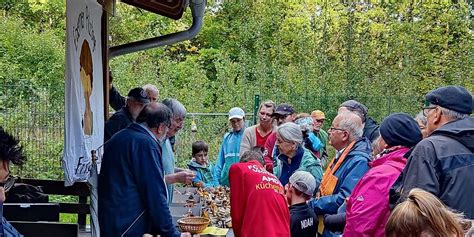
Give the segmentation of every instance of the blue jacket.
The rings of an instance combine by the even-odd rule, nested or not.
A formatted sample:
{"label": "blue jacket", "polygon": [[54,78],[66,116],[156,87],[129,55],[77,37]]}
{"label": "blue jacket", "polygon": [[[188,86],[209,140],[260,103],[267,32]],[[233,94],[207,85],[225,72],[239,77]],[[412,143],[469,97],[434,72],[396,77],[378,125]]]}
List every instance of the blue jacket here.
{"label": "blue jacket", "polygon": [[243,134],[245,129],[243,127],[240,131],[236,132],[231,131],[225,134],[218,155],[215,168],[215,173],[214,177],[218,180],[219,184],[225,186],[229,186],[229,169],[231,165],[240,161],[240,145],[242,140]]}
{"label": "blue jacket", "polygon": [[196,172],[196,175],[192,182],[195,183],[202,182],[204,183],[204,187],[214,187],[219,186],[219,184],[217,180],[214,176],[214,167],[211,162],[206,166],[201,165],[192,159],[188,164],[188,168],[191,170]]}
{"label": "blue jacket", "polygon": [[[371,147],[368,139],[362,136],[354,145],[341,165],[334,174],[338,179],[338,181],[332,195],[324,196],[318,199],[312,200],[309,205],[313,208],[317,215],[336,214],[338,210],[344,203],[347,197],[349,197],[353,189],[358,182],[369,169],[368,163],[370,160]],[[332,236],[325,233],[323,236]]]}
{"label": "blue jacket", "polygon": [[167,193],[163,174],[161,148],[149,130],[139,124],[133,123],[126,128],[116,134],[105,146],[98,184],[98,209],[101,237],[134,236],[141,236],[145,233],[156,235],[176,237],[181,235],[173,225],[167,201]]}

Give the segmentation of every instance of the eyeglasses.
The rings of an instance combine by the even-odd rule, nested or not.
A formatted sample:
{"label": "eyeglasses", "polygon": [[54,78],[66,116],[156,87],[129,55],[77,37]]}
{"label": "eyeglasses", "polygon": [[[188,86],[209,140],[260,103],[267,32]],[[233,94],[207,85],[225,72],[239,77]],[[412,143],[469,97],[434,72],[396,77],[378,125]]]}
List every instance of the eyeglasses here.
{"label": "eyeglasses", "polygon": [[324,119],[315,119],[313,120],[319,123],[322,123],[326,120]]}
{"label": "eyeglasses", "polygon": [[426,106],[428,107],[424,107],[422,108],[423,114],[426,118],[427,116],[427,109],[428,111],[434,109],[435,109],[438,107],[436,106]]}
{"label": "eyeglasses", "polygon": [[347,131],[344,129],[334,127],[330,127],[328,131]]}

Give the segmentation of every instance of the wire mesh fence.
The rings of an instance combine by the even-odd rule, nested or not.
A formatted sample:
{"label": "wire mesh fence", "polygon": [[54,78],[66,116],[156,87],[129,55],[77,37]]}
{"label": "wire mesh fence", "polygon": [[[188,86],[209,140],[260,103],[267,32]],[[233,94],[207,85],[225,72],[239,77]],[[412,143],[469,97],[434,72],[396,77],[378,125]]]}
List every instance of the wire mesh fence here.
{"label": "wire mesh fence", "polygon": [[[28,158],[26,166],[13,168],[12,172],[17,175],[30,178],[63,179],[63,172],[61,166],[61,159],[63,151],[64,139],[64,98],[50,98],[54,88],[48,88],[35,93],[35,99],[28,102],[22,102],[9,107],[7,101],[15,96],[15,91],[21,90],[19,85],[3,85],[0,91],[0,105],[1,110],[0,125],[20,139]],[[227,118],[227,111],[221,111],[217,113],[188,113],[184,128],[178,133],[176,143],[176,158],[178,167],[185,167],[191,156],[191,143],[197,140],[203,140],[210,145],[209,158],[215,160],[224,134],[230,129]],[[318,109],[324,111],[328,119],[324,126],[329,127],[337,112],[338,106],[344,101],[350,98],[345,95],[326,95],[322,93],[315,93],[295,94],[291,93],[283,94],[276,94],[269,93],[260,95],[260,101],[271,99],[277,103],[287,102],[293,105],[297,111],[309,113],[313,110]],[[369,106],[369,115],[379,122],[390,113],[402,111],[413,115],[419,111],[421,98],[409,96],[402,97],[388,96],[384,97],[367,95],[353,98]],[[254,101],[246,101],[246,122],[248,126],[253,124],[253,107]],[[197,131],[191,131],[191,124],[193,120],[197,127]]]}

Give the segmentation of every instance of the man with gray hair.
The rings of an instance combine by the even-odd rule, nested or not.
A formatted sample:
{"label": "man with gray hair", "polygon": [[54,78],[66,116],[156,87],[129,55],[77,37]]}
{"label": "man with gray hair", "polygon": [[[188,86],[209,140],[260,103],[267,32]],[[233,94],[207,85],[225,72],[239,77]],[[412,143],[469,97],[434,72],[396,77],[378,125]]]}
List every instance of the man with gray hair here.
{"label": "man with gray hair", "polygon": [[146,233],[157,235],[174,237],[185,236],[192,236],[188,233],[180,233],[173,224],[170,211],[167,202],[166,189],[163,172],[162,151],[159,145],[165,138],[170,124],[171,112],[164,104],[154,102],[147,105],[137,118],[136,123],[131,124],[111,138],[104,148],[101,170],[99,175],[98,200],[98,207],[100,230],[100,235],[105,237],[120,236],[141,236]]}
{"label": "man with gray hair", "polygon": [[459,86],[446,86],[430,91],[426,96],[426,101],[422,111],[427,118],[427,138],[418,143],[410,155],[402,176],[403,180],[403,194],[407,194],[412,188],[421,188],[433,194],[442,200],[449,207],[463,213],[470,219],[474,219],[474,206],[472,202],[472,196],[474,192],[474,118],[470,117],[473,107],[473,99],[471,94],[466,88]]}
{"label": "man with gray hair", "polygon": [[167,139],[163,144],[161,144],[163,152],[163,166],[168,193],[168,203],[172,202],[174,190],[174,184],[177,183],[191,184],[196,174],[192,171],[187,169],[183,169],[175,167],[174,147],[175,136],[179,130],[183,128],[184,121],[186,114],[186,110],[183,104],[177,100],[172,98],[166,98],[162,103],[168,107],[172,111],[171,123],[169,127],[168,131],[166,135]]}
{"label": "man with gray hair", "polygon": [[[319,191],[319,197],[309,203],[320,218],[320,223],[323,219],[323,216],[327,214],[336,214],[345,201],[350,195],[354,187],[361,178],[369,169],[368,163],[370,160],[371,149],[370,142],[367,138],[363,136],[363,125],[360,117],[353,113],[341,113],[337,115],[328,131],[329,133],[329,144],[335,148],[336,152],[336,156],[329,164],[323,176]],[[324,236],[336,236],[327,228],[321,228],[317,231]],[[324,219],[324,225],[328,224]]]}
{"label": "man with gray hair", "polygon": [[379,131],[379,127],[375,121],[370,117],[368,115],[368,107],[363,104],[355,100],[349,100],[344,102],[340,105],[338,110],[338,114],[341,113],[349,112],[354,113],[360,117],[362,121],[363,125],[363,136],[367,137],[371,142],[375,141],[376,138],[380,135]]}

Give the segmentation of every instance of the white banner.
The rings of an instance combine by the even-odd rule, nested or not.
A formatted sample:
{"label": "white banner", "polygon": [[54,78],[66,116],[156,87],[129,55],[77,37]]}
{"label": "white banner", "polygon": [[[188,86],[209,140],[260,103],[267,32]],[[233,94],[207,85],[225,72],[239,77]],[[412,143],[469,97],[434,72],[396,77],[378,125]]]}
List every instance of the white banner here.
{"label": "white banner", "polygon": [[[99,148],[103,144],[104,128],[103,71],[101,41],[101,26],[102,6],[95,0],[67,0],[66,7],[66,61],[65,106],[65,143],[62,164],[65,174],[65,185],[69,186],[78,181],[86,181],[90,175],[90,171],[92,164],[91,151]],[[102,154],[97,154],[97,157],[102,157]]]}

